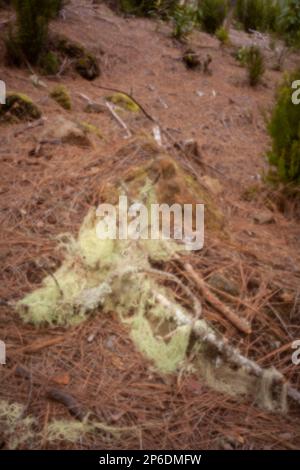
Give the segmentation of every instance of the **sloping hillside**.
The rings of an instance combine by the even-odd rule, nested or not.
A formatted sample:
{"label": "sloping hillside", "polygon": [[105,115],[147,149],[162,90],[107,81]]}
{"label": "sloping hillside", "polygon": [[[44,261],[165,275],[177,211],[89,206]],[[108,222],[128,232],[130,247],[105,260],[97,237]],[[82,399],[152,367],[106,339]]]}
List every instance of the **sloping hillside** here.
{"label": "sloping hillside", "polygon": [[[282,380],[300,391],[299,367],[292,363],[292,342],[300,338],[299,311],[299,210],[290,203],[278,205],[279,195],[264,183],[262,176],[267,167],[265,155],[270,144],[264,117],[272,107],[276,88],[284,73],[274,70],[274,54],[265,39],[257,38],[266,53],[268,67],[262,84],[255,89],[248,87],[245,71],[232,55],[236,48],[253,41],[253,37],[239,31],[231,30],[232,47],[220,47],[218,39],[201,32],[192,32],[188,45],[204,60],[211,55],[210,73],[188,70],[181,59],[187,46],[171,38],[169,24],[156,20],[118,16],[107,7],[87,1],[72,0],[60,18],[51,24],[51,34],[63,34],[84,46],[100,60],[101,76],[93,81],[86,81],[73,71],[71,60],[65,62],[60,74],[33,78],[34,70],[3,66],[4,46],[0,63],[0,78],[6,82],[8,90],[28,95],[41,111],[43,117],[30,123],[0,123],[1,193],[1,229],[0,338],[7,344],[7,364],[0,369],[0,420],[5,414],[15,415],[14,430],[0,429],[0,447],[35,448],[180,449],[297,449],[300,444],[299,404],[292,400],[278,412],[267,410],[261,399],[261,388],[252,389],[252,395],[233,391],[234,376],[226,391],[221,375],[210,376],[211,369],[196,366],[193,336],[182,365],[171,373],[162,373],[133,343],[127,323],[121,322],[116,308],[105,313],[100,306],[78,325],[53,326],[25,323],[16,310],[16,302],[40,287],[45,276],[53,277],[65,258],[66,233],[76,237],[86,215],[133,172],[159,157],[174,160],[192,179],[178,178],[180,195],[186,194],[195,183],[208,195],[213,223],[206,226],[205,242],[203,250],[184,256],[184,265],[173,259],[159,260],[155,268],[179,279],[202,304],[203,317],[222,338],[264,369],[275,368],[284,376]],[[120,114],[126,130],[106,106],[104,98],[118,91],[124,92],[133,97],[140,110],[136,113],[126,110]],[[63,84],[71,97],[71,110],[64,109],[49,96],[54,87]],[[173,291],[175,300],[185,307],[191,307],[182,286],[165,277],[160,284]],[[248,335],[233,324],[216,305],[215,298],[252,328]],[[3,9],[0,33],[4,35],[12,11]],[[286,70],[300,64],[300,55],[295,54],[286,59]],[[188,264],[204,283],[204,291],[184,268]],[[156,125],[161,128],[162,146],[155,142],[152,131]],[[20,408],[6,410],[7,402],[20,404]],[[87,415],[98,425],[93,428],[84,419]],[[78,130],[69,136],[70,120]],[[170,184],[167,177],[158,193]],[[211,361],[217,369],[218,353]],[[194,146],[190,152],[186,143],[191,140]],[[279,393],[287,393],[280,381]]]}

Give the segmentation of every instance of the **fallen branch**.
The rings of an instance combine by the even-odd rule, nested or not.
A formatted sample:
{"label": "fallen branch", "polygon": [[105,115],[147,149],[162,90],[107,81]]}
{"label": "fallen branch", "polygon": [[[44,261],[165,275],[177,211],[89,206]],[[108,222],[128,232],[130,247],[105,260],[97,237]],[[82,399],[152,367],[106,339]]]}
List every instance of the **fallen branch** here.
{"label": "fallen branch", "polygon": [[130,131],[125,123],[115,111],[113,105],[107,101],[105,101],[105,103],[108,109],[112,115],[119,124],[126,132],[127,136],[125,137],[130,138],[132,135]]}
{"label": "fallen branch", "polygon": [[246,334],[251,334],[251,327],[247,321],[241,318],[228,307],[220,301],[218,297],[213,294],[206,285],[205,282],[193,268],[190,263],[183,263],[184,268],[193,280],[194,282],[200,290],[202,294],[209,303],[219,312],[225,317],[239,330]]}
{"label": "fallen branch", "polygon": [[39,351],[48,347],[62,343],[63,343],[65,338],[62,336],[60,336],[55,338],[38,340],[29,345],[25,346],[14,351],[12,351],[12,354],[31,353],[35,353]]}
{"label": "fallen branch", "polygon": [[163,295],[155,293],[156,300],[164,307],[168,308],[178,326],[187,325],[191,326],[194,334],[200,340],[213,348],[230,364],[236,367],[241,368],[263,380],[268,375],[271,393],[273,385],[282,385],[281,401],[284,408],[285,396],[289,397],[300,405],[300,392],[285,382],[282,374],[274,368],[272,369],[265,369],[263,368],[255,362],[242,355],[239,350],[229,345],[225,339],[218,337],[216,333],[209,326],[205,320],[196,320],[192,318],[178,305],[176,305]]}
{"label": "fallen branch", "polygon": [[68,410],[72,416],[81,421],[83,421],[86,416],[87,413],[84,411],[82,407],[73,396],[59,389],[53,388],[52,388],[47,391],[47,397],[64,405]]}
{"label": "fallen branch", "polygon": [[42,118],[37,121],[32,123],[30,123],[21,129],[17,131],[14,133],[14,137],[16,137],[22,134],[27,131],[44,125],[46,119],[44,118]]}

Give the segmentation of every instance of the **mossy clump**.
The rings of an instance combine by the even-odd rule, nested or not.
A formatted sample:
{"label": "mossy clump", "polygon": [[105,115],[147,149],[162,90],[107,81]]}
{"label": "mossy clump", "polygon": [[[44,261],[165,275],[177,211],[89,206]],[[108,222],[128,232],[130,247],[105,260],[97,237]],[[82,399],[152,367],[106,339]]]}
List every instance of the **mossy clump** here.
{"label": "mossy clump", "polygon": [[42,114],[39,109],[27,95],[20,93],[9,93],[6,98],[6,104],[0,106],[0,122],[7,122],[30,121],[35,120],[40,118]]}
{"label": "mossy clump", "polygon": [[61,85],[57,85],[50,93],[50,97],[54,99],[62,108],[67,110],[71,110],[72,106],[71,99],[69,94],[68,91],[65,86]]}
{"label": "mossy clump", "polygon": [[39,67],[41,71],[42,74],[47,75],[56,75],[59,71],[61,62],[58,56],[54,52],[50,51],[49,51],[40,58],[39,63]]}
{"label": "mossy clump", "polygon": [[94,134],[95,135],[100,139],[104,138],[103,137],[99,129],[99,128],[94,125],[84,121],[81,121],[80,124],[84,130],[88,133]]}
{"label": "mossy clump", "polygon": [[68,57],[73,59],[82,57],[85,53],[85,50],[83,46],[76,42],[71,40],[68,38],[64,36],[58,35],[60,36],[53,36],[51,39],[51,47],[52,47],[59,52]]}
{"label": "mossy clump", "polygon": [[75,69],[79,74],[82,77],[90,81],[91,81],[97,78],[100,74],[100,70],[99,65],[97,60],[93,55],[89,53],[85,53],[82,57],[78,58],[75,64]]}
{"label": "mossy clump", "polygon": [[24,415],[24,408],[21,404],[15,403],[10,403],[5,400],[0,400],[0,422],[1,436],[5,441],[6,445],[9,450],[15,450],[23,446],[27,449],[30,449],[33,442],[36,436],[34,429],[37,423],[37,421],[31,416]]}
{"label": "mossy clump", "polygon": [[74,68],[77,73],[84,78],[91,81],[97,78],[101,73],[99,64],[97,58],[83,47],[82,45],[64,36],[55,36],[51,38],[51,47],[60,54],[64,57],[72,59]]}
{"label": "mossy clump", "polygon": [[128,96],[125,94],[118,92],[117,92],[112,95],[108,97],[107,96],[107,100],[120,107],[128,111],[136,113],[140,111],[140,107]]}
{"label": "mossy clump", "polygon": [[201,69],[202,67],[201,61],[198,54],[192,49],[189,49],[184,52],[182,59],[184,63],[188,69],[193,69],[193,70],[197,69]]}

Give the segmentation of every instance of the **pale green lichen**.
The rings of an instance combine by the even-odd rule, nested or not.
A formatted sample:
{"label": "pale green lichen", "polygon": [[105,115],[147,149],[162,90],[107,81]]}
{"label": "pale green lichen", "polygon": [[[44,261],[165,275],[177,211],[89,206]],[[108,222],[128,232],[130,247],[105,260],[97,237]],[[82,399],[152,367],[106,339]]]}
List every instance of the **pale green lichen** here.
{"label": "pale green lichen", "polygon": [[[65,240],[66,256],[64,263],[55,273],[44,280],[43,286],[20,301],[17,307],[23,319],[37,325],[45,323],[56,325],[74,324],[84,320],[89,312],[105,314],[116,312],[129,329],[131,337],[139,351],[152,361],[157,368],[165,373],[173,372],[181,366],[185,359],[191,333],[191,326],[178,326],[172,319],[169,309],[159,303],[157,294],[168,297],[176,309],[177,305],[172,290],[161,285],[155,276],[149,275],[152,261],[168,261],[186,248],[173,240],[114,240],[108,239],[102,240],[98,238],[96,228],[98,219],[94,208],[87,215],[80,229],[77,241],[70,236]],[[127,176],[118,189],[119,196],[125,191],[131,201],[141,201],[149,208],[151,204],[158,202],[158,196],[174,197],[174,191],[169,191],[162,180],[157,187],[152,179],[157,180],[157,174],[163,174],[168,180],[170,172],[180,173],[173,161],[167,161],[158,166],[142,168],[131,176]],[[180,184],[184,184],[184,178],[177,178]]]}
{"label": "pale green lichen", "polygon": [[89,433],[94,432],[94,425],[86,420],[82,422],[77,421],[59,420],[55,420],[48,424],[46,434],[46,438],[47,442],[52,443],[56,443],[60,441],[72,443],[75,443],[82,439]]}
{"label": "pale green lichen", "polygon": [[23,416],[24,412],[24,408],[21,404],[15,403],[10,403],[5,400],[0,400],[0,428],[2,431],[6,446],[11,450],[17,449],[23,447],[30,448],[35,436],[34,427],[36,424],[36,420],[31,416]]}

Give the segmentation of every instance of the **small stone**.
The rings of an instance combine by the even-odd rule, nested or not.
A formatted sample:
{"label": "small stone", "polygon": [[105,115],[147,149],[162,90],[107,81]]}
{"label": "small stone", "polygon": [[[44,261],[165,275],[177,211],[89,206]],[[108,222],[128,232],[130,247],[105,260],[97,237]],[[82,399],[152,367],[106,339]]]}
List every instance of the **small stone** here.
{"label": "small stone", "polygon": [[240,292],[238,286],[232,281],[228,278],[219,273],[215,273],[209,278],[208,283],[213,287],[219,290],[227,293],[233,296],[238,296]]}
{"label": "small stone", "polygon": [[107,111],[107,109],[105,105],[93,102],[91,102],[87,104],[84,110],[87,113],[93,113],[97,114],[102,113]]}
{"label": "small stone", "polygon": [[88,343],[92,343],[93,342],[95,338],[95,334],[90,334],[87,339]]}
{"label": "small stone", "polygon": [[262,211],[264,212],[260,212],[254,215],[254,218],[253,218],[256,223],[261,225],[266,224],[270,224],[275,222],[273,213],[270,211]]}

